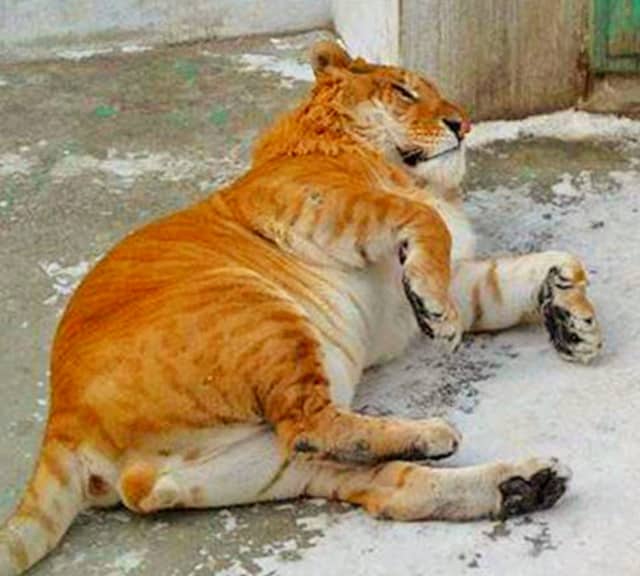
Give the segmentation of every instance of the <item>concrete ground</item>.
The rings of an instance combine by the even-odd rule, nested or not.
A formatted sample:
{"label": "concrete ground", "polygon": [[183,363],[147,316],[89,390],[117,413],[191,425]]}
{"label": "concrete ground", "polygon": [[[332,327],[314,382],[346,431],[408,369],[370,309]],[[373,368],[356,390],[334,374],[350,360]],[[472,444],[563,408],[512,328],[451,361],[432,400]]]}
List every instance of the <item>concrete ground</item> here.
{"label": "concrete ground", "polygon": [[[176,512],[140,519],[123,510],[87,513],[78,520],[60,548],[33,571],[33,575],[104,576],[270,575],[321,574],[378,575],[541,574],[634,575],[640,564],[640,466],[640,298],[640,128],[627,126],[628,131],[603,130],[609,137],[567,142],[556,138],[520,138],[503,143],[490,138],[470,152],[470,171],[466,184],[469,209],[480,233],[482,253],[567,249],[585,257],[592,275],[592,290],[607,340],[602,358],[589,368],[564,363],[556,356],[541,329],[531,328],[467,338],[461,350],[450,358],[439,358],[421,340],[404,359],[367,374],[357,406],[368,413],[424,416],[443,413],[461,428],[466,438],[455,465],[536,454],[559,456],[575,470],[571,493],[552,511],[505,522],[399,524],[375,521],[351,507],[314,501],[255,506],[206,512]],[[252,140],[264,125],[304,93],[311,75],[302,56],[317,33],[283,39],[249,39],[147,50],[146,46],[130,46],[100,54],[75,49],[45,63],[0,64],[0,518],[9,514],[33,466],[47,410],[47,356],[55,326],[70,292],[92,263],[122,236],[147,221],[197,200],[244,170]]]}

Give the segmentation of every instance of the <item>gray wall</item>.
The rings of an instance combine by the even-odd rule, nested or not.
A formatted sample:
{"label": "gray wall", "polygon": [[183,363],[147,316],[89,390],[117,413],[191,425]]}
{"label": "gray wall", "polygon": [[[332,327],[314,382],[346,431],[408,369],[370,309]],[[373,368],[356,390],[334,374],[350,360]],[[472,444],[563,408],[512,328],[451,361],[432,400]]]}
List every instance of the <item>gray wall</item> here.
{"label": "gray wall", "polygon": [[400,38],[399,21],[400,11],[399,0],[333,0],[332,4],[334,21],[336,30],[346,43],[349,50],[353,55],[361,55],[374,62],[389,63],[398,63],[400,58]]}
{"label": "gray wall", "polygon": [[573,106],[584,93],[586,85],[585,51],[588,28],[588,13],[586,0],[402,0],[400,13],[400,59],[405,66],[423,71],[427,75],[434,78],[446,94],[468,108],[476,118],[516,117]]}
{"label": "gray wall", "polygon": [[326,26],[331,22],[331,0],[0,0],[0,48],[18,44],[50,42],[62,39],[73,40],[112,34],[122,36],[129,32],[147,33],[159,40],[176,41],[207,37],[222,37],[249,34],[286,32]]}

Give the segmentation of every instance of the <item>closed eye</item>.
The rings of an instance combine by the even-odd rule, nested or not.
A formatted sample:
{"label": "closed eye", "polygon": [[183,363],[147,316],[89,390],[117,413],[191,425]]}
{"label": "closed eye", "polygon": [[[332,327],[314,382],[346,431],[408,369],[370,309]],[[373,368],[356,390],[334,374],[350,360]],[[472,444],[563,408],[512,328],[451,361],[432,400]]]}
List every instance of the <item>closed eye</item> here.
{"label": "closed eye", "polygon": [[417,94],[408,88],[398,83],[393,82],[391,85],[393,89],[397,92],[405,99],[411,102],[417,102],[419,98]]}

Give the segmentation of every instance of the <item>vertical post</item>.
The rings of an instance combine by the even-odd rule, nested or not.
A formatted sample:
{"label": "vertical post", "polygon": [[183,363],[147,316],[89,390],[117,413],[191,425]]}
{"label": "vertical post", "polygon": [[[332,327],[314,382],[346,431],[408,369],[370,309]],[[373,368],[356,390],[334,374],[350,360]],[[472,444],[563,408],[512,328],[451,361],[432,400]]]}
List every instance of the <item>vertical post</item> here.
{"label": "vertical post", "polygon": [[335,27],[350,53],[355,56],[361,56],[373,62],[393,64],[399,64],[401,59],[400,48],[400,0],[333,0],[333,11]]}

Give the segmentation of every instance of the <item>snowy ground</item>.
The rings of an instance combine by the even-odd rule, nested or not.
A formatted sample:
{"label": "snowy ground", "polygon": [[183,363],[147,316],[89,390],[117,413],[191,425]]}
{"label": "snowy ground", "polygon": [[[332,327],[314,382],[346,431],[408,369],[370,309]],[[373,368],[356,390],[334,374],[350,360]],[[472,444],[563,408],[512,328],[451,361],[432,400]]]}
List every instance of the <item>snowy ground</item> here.
{"label": "snowy ground", "polygon": [[[540,329],[530,328],[466,339],[461,350],[450,358],[437,358],[422,341],[404,359],[369,373],[356,403],[364,412],[419,417],[442,413],[460,427],[466,439],[453,464],[535,455],[558,455],[574,469],[574,481],[569,494],[554,510],[507,522],[403,524],[374,521],[355,508],[319,502],[291,503],[138,518],[121,510],[81,516],[59,550],[32,572],[37,575],[101,576],[274,575],[456,575],[635,574],[640,563],[640,466],[640,428],[635,421],[640,401],[640,124],[629,120],[585,115],[571,111],[517,122],[478,125],[472,134],[466,198],[485,254],[524,252],[554,248],[573,251],[585,259],[592,276],[592,292],[607,339],[603,355],[592,367],[575,366],[559,360]],[[92,263],[126,232],[153,218],[191,202],[243,170],[256,131],[308,89],[309,72],[302,55],[314,34],[284,39],[257,39],[160,49],[76,51],[55,62],[0,65],[0,392],[0,518],[11,511],[33,463],[47,408],[47,355],[55,324],[70,292]]]}

